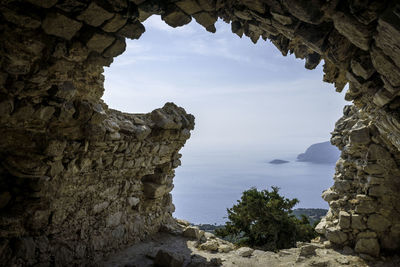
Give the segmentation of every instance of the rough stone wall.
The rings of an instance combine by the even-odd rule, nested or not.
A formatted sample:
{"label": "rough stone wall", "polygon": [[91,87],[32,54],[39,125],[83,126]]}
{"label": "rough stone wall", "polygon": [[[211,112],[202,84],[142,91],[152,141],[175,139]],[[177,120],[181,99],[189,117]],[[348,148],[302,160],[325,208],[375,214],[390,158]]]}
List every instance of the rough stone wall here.
{"label": "rough stone wall", "polygon": [[364,111],[353,106],[345,106],[344,115],[336,124],[335,130],[332,134],[331,142],[342,150],[341,157],[337,163],[334,178],[334,185],[323,193],[322,197],[329,203],[330,207],[328,214],[315,229],[319,232],[325,234],[330,241],[339,244],[354,247],[356,252],[377,257],[381,250],[392,251],[398,251],[400,236],[400,211],[398,205],[400,201],[400,155],[397,148],[384,136],[380,134],[375,124]]}
{"label": "rough stone wall", "polygon": [[[246,35],[255,43],[261,38],[273,42],[284,56],[290,53],[305,60],[305,68],[313,69],[324,59],[324,80],[335,84],[338,92],[349,82],[346,100],[352,100],[355,106],[345,110],[345,117],[338,122],[332,141],[342,149],[342,159],[338,162],[334,185],[324,196],[330,204],[330,213],[318,229],[334,243],[354,245],[359,252],[375,256],[385,249],[398,251],[400,244],[399,230],[398,191],[394,190],[399,176],[400,123],[399,119],[400,93],[400,7],[397,1],[345,0],[181,0],[177,1],[139,0],[25,0],[2,0],[0,6],[0,67],[0,161],[0,262],[13,262],[30,265],[38,262],[64,264],[70,261],[89,261],[123,245],[155,232],[170,216],[172,209],[169,193],[174,169],[178,164],[178,150],[189,136],[189,130],[193,128],[193,118],[171,103],[149,115],[129,115],[110,110],[100,99],[103,93],[103,66],[109,66],[114,58],[125,50],[125,38],[138,39],[145,30],[141,22],[156,13],[169,25],[175,27],[189,23],[193,19],[211,32],[215,32],[214,24],[218,17],[231,24],[233,32],[240,36]],[[375,227],[378,220],[381,228]]]}
{"label": "rough stone wall", "polygon": [[[1,12],[1,29],[0,130],[1,136],[0,151],[0,265],[15,264],[25,266],[38,264],[70,266],[76,264],[92,263],[103,255],[128,243],[138,241],[155,232],[168,223],[174,210],[171,196],[173,171],[180,163],[178,151],[189,137],[195,118],[173,104],[169,104],[149,114],[130,115],[109,109],[100,99],[103,93],[103,66],[111,63],[113,58],[125,50],[124,36],[136,39],[145,29],[137,22],[127,22],[127,18],[102,9],[96,3],[44,1],[2,1]],[[125,35],[113,33],[119,29]]]}
{"label": "rough stone wall", "polygon": [[[0,220],[1,260],[2,264],[13,262],[22,266],[43,263],[67,266],[74,264],[90,263],[100,259],[103,254],[130,243],[141,240],[148,235],[159,231],[162,226],[170,224],[171,216],[174,209],[170,192],[173,188],[172,179],[174,175],[173,169],[180,165],[180,156],[178,152],[189,136],[194,124],[193,117],[171,103],[167,103],[164,107],[149,114],[133,115],[106,109],[104,113],[105,118],[100,124],[92,124],[85,132],[85,137],[81,139],[53,138],[41,135],[32,130],[28,132],[11,125],[6,136],[15,139],[3,144],[18,151],[2,154],[1,179],[1,207]],[[22,150],[20,141],[30,135],[35,135],[34,140],[29,140],[32,151]],[[11,131],[19,131],[18,135],[11,135]]]}

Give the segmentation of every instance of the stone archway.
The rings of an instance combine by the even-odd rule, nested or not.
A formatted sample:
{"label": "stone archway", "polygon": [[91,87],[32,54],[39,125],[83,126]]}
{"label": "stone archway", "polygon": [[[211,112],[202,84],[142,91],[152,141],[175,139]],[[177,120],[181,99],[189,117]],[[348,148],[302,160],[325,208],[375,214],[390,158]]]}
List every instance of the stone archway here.
{"label": "stone archway", "polygon": [[17,1],[1,1],[1,26],[0,119],[2,138],[0,142],[0,262],[31,265],[43,262],[58,264],[81,263],[94,260],[129,242],[137,241],[157,231],[170,220],[173,207],[169,193],[172,188],[173,169],[179,166],[180,151],[194,126],[194,117],[170,103],[148,114],[132,115],[109,109],[100,99],[103,92],[103,66],[111,65],[113,58],[125,51],[125,38],[138,39],[145,30],[141,22],[153,14],[159,14],[168,25],[175,27],[189,23],[193,18],[210,32],[215,32],[214,24],[219,17],[232,25],[232,31],[240,36],[247,35],[254,43],[261,38],[271,40],[284,55],[291,53],[306,60],[306,68],[313,69],[324,59],[324,81],[333,83],[339,92],[349,83],[346,99],[353,101],[354,106],[346,108],[333,133],[332,142],[343,151],[337,165],[334,186],[322,195],[330,205],[330,212],[317,228],[334,244],[354,246],[357,252],[377,256],[382,250],[398,251],[400,237],[399,182],[400,146],[399,98],[400,84],[400,6],[393,1],[331,1],[265,0],[261,1],[185,0],[176,1],[138,0],[98,1],[58,0],[39,0]]}

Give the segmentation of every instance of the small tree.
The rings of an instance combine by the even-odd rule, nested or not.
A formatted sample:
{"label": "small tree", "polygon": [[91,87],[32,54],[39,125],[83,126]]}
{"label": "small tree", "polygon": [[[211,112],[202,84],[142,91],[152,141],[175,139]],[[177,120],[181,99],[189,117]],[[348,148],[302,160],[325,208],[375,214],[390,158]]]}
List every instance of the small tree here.
{"label": "small tree", "polygon": [[241,199],[237,201],[238,203],[231,208],[227,210],[229,220],[223,228],[217,229],[216,234],[222,237],[230,237],[231,240],[239,240],[238,244],[243,244],[268,250],[276,250],[295,246],[296,241],[308,241],[315,237],[316,233],[305,216],[300,220],[291,214],[293,208],[299,201],[296,199],[287,199],[278,194],[279,187],[272,187],[272,191],[265,190],[259,191],[255,187],[243,192]]}

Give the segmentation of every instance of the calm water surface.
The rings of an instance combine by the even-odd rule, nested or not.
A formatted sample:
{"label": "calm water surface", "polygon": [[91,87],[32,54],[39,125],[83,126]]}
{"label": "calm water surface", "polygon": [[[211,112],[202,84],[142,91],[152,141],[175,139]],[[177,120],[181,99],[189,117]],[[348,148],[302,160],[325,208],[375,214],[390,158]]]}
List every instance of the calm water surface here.
{"label": "calm water surface", "polygon": [[[315,164],[295,161],[297,153],[285,153],[278,157],[276,152],[273,157],[267,154],[261,153],[229,151],[222,152],[211,151],[200,153],[183,153],[182,166],[177,169],[174,181],[175,187],[172,193],[176,209],[174,216],[178,218],[185,219],[193,223],[213,223],[221,224],[226,221],[226,209],[232,207],[241,196],[242,192],[252,187],[263,189],[278,186],[282,195],[289,198],[296,198],[301,201],[295,208],[328,208],[328,204],[321,198],[321,192],[333,184],[334,165]],[[290,160],[287,164],[274,165],[267,162],[275,158]]]}

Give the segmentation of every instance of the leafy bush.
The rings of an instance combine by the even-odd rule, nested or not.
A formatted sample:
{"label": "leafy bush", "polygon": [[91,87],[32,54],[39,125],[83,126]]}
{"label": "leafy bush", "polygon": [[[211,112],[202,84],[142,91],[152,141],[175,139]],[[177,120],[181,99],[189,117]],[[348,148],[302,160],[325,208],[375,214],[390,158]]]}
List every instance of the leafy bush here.
{"label": "leafy bush", "polygon": [[258,191],[255,187],[243,192],[241,199],[237,201],[238,203],[231,208],[227,210],[229,220],[224,227],[216,230],[216,234],[221,237],[236,241],[240,245],[246,245],[272,251],[287,248],[294,247],[297,241],[309,241],[317,235],[308,220],[306,216],[302,216],[301,219],[297,219],[292,213],[292,209],[299,201],[296,199],[287,199],[278,194],[279,187],[272,187],[272,191],[264,190]]}

